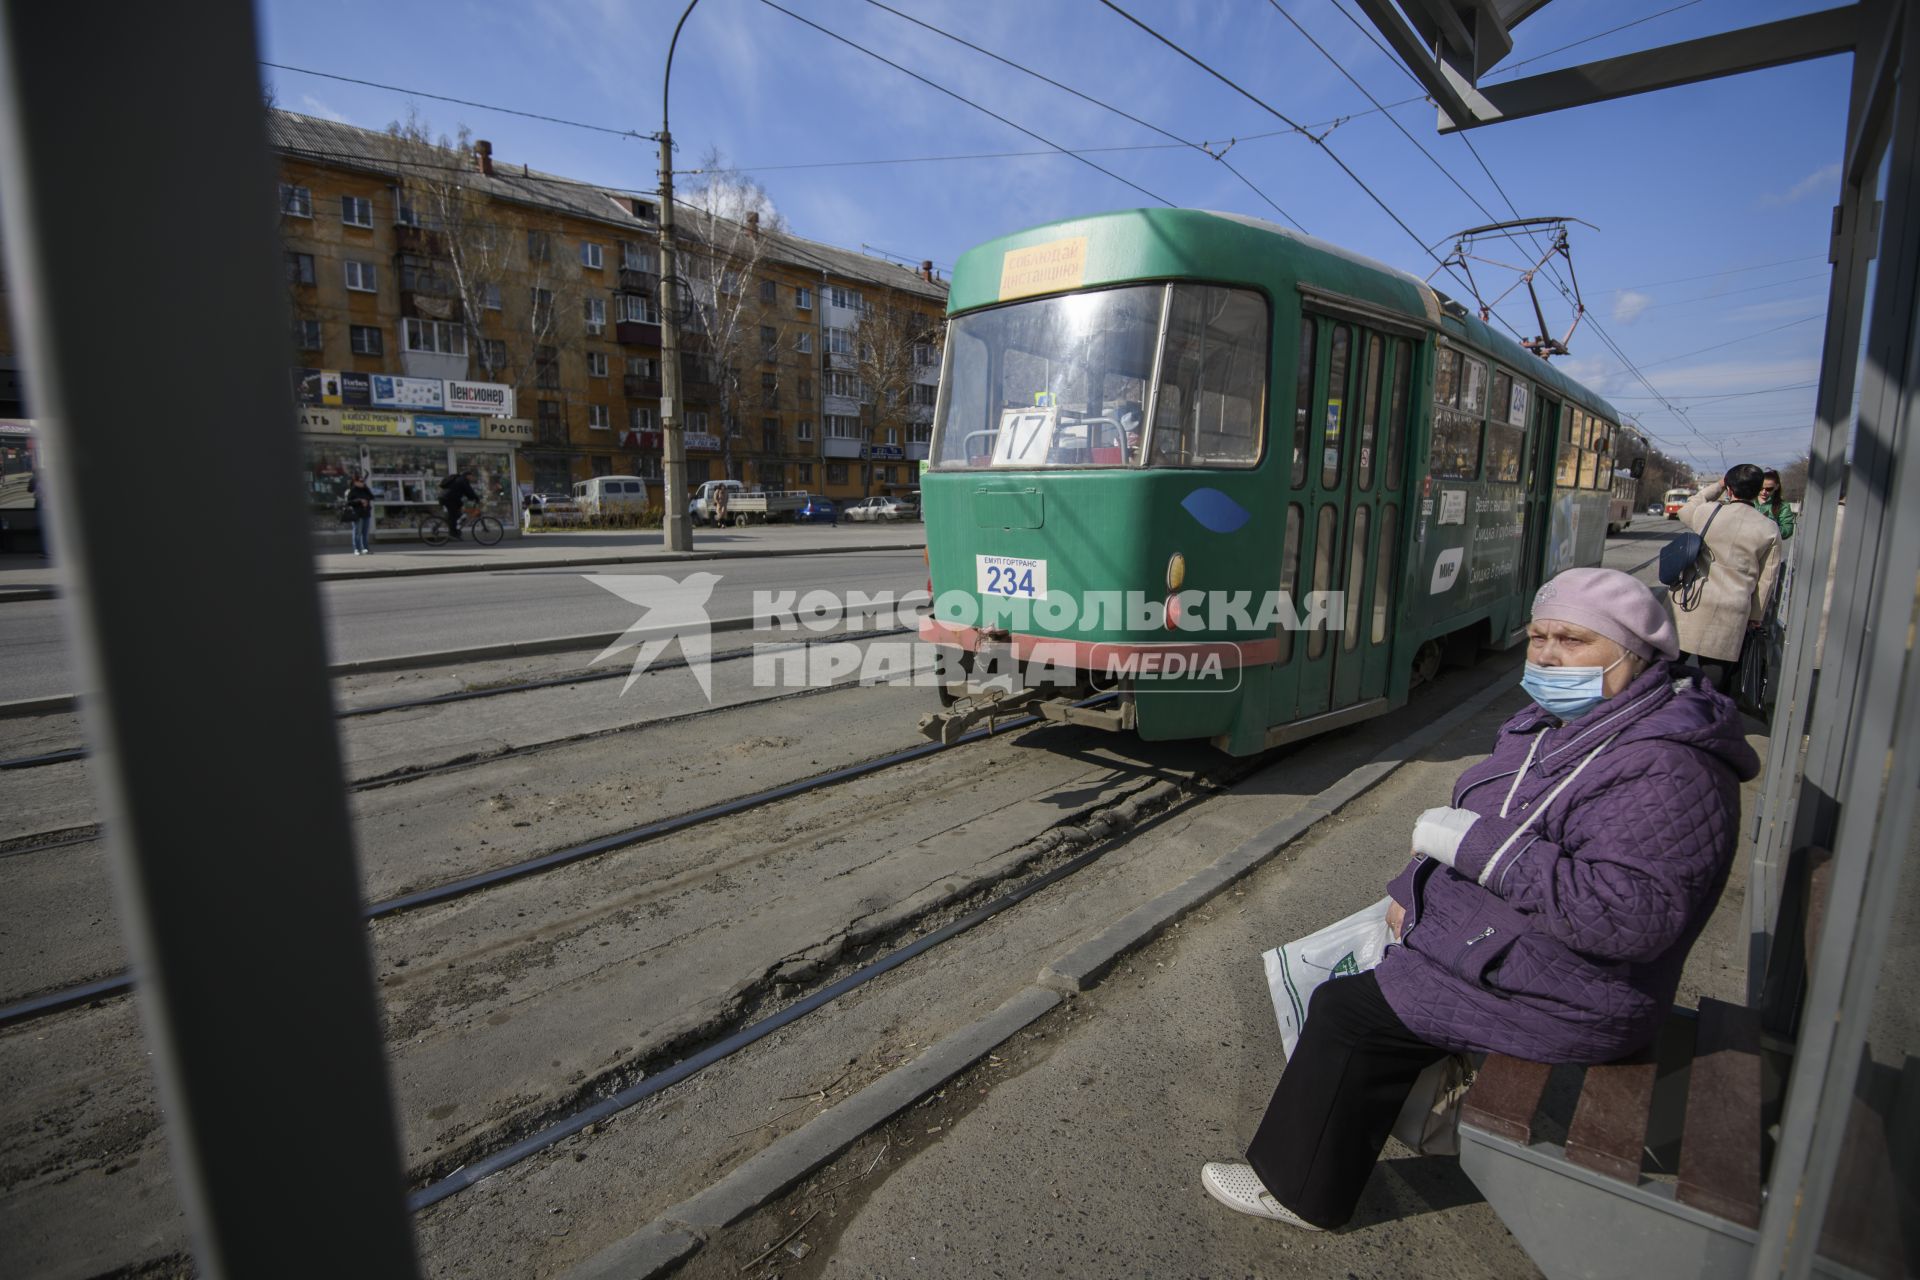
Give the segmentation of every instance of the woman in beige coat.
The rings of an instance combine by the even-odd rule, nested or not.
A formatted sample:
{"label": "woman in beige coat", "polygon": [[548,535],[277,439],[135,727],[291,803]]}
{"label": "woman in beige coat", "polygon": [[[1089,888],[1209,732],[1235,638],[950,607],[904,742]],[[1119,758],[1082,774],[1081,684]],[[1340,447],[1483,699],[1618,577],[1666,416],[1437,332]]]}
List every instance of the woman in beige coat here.
{"label": "woman in beige coat", "polygon": [[1751,463],[1731,467],[1722,481],[1706,485],[1683,506],[1678,515],[1688,528],[1704,534],[1706,548],[1701,557],[1702,576],[1692,588],[1674,591],[1671,601],[1682,655],[1697,658],[1707,677],[1723,692],[1728,688],[1749,626],[1757,626],[1764,616],[1779,563],[1781,542],[1777,525],[1750,504],[1759,493],[1763,472]]}

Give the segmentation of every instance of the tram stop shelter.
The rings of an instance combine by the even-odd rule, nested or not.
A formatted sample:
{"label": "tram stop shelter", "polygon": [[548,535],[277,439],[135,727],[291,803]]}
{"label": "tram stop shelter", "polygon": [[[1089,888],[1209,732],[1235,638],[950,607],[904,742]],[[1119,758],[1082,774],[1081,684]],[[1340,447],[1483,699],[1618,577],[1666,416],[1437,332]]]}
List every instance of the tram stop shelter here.
{"label": "tram stop shelter", "polygon": [[[273,228],[258,202],[271,187],[252,9],[240,0],[210,0],[188,24],[163,7],[117,9],[108,23],[79,7],[15,4],[0,9],[0,221],[28,366],[37,394],[88,697],[85,710],[146,1029],[202,1274],[417,1276],[354,869],[301,474],[302,448],[286,381],[285,294]],[[1477,87],[1512,47],[1509,33],[1548,0],[1357,0],[1440,105],[1442,129],[1470,128],[1811,57],[1851,55],[1853,74],[1831,248],[1832,274],[1816,423],[1764,798],[1750,828],[1750,988],[1746,1005],[1695,1036],[1683,1067],[1742,1091],[1756,1044],[1778,1078],[1761,1077],[1763,1115],[1720,1131],[1704,1152],[1753,1184],[1752,1203],[1699,1201],[1593,1169],[1573,1143],[1543,1144],[1509,1127],[1511,1094],[1469,1113],[1463,1163],[1548,1275],[1902,1275],[1920,1263],[1914,1172],[1920,1041],[1908,977],[1916,945],[1920,689],[1913,628],[1920,595],[1920,173],[1920,3],[1871,0],[1555,72]],[[179,399],[150,405],[138,426],[196,460],[198,487],[228,495],[227,519],[250,534],[198,547],[193,575],[117,483],[128,445],[124,387],[168,385],[213,331],[228,335],[221,412]],[[126,262],[140,262],[147,293],[172,299],[177,318],[121,351],[114,378],[98,376],[96,299],[124,291]],[[255,911],[263,831],[274,831],[275,910]],[[271,1116],[275,1147],[304,1154],[262,1177],[261,1118]],[[171,192],[191,173],[194,200],[153,200],[126,219],[126,192]],[[226,655],[216,700],[194,679],[213,654]],[[107,165],[77,139],[128,138]],[[1628,1265],[1634,1242],[1657,1235],[1662,1247]],[[234,1008],[246,1009],[247,1035],[231,1035]]]}

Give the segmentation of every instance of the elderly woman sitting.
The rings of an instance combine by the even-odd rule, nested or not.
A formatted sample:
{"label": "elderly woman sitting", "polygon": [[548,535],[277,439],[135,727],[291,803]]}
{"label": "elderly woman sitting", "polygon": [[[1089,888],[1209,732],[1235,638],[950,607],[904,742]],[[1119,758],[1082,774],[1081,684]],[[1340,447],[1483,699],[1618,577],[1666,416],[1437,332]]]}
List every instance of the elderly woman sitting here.
{"label": "elderly woman sitting", "polygon": [[1376,970],[1323,983],[1313,995],[1299,1041],[1243,1163],[1208,1163],[1201,1174],[1207,1192],[1233,1209],[1311,1229],[1333,1229],[1348,1221],[1398,1112],[1420,1072],[1448,1052],[1494,1051],[1547,1063],[1599,1063],[1648,1045],[1672,1000],[1687,953],[1711,914],[1732,863],[1738,834],[1739,784],[1759,771],[1733,704],[1689,669],[1678,667],[1674,625],[1652,591],[1625,573],[1575,568],[1545,584],[1535,598],[1522,686],[1535,702],[1501,727],[1490,755],[1457,779],[1449,806],[1425,810],[1412,832],[1413,862],[1392,882],[1389,924],[1398,938]]}

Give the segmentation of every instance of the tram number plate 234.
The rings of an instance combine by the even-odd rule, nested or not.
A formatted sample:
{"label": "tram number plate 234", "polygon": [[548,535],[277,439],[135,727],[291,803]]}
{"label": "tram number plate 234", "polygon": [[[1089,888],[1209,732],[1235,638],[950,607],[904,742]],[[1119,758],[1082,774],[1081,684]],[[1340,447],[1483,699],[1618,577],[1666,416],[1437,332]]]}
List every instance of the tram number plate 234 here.
{"label": "tram number plate 234", "polygon": [[983,595],[1032,599],[1044,598],[1047,594],[1047,564],[1046,560],[990,555],[976,555],[977,589]]}

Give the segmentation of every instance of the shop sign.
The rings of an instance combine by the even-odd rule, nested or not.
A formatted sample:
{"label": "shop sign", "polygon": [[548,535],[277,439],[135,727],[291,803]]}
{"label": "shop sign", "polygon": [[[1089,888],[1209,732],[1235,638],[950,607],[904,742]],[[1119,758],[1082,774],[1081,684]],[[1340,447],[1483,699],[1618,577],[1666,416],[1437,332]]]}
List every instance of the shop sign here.
{"label": "shop sign", "polygon": [[512,417],[515,409],[515,393],[512,387],[502,384],[453,380],[446,380],[444,387],[444,407],[451,412],[492,415]]}
{"label": "shop sign", "polygon": [[337,406],[342,403],[339,371],[311,368],[298,368],[293,371],[296,401],[307,404],[321,404]]}
{"label": "shop sign", "polygon": [[350,371],[341,371],[338,376],[341,401],[346,406],[366,406],[371,404],[371,376],[365,373]]}
{"label": "shop sign", "polygon": [[303,407],[298,414],[299,429],[305,432],[334,433],[340,431],[339,420],[341,414],[321,408]]}
{"label": "shop sign", "polygon": [[486,418],[481,420],[482,438],[529,442],[533,439],[533,420],[521,418]]}
{"label": "shop sign", "polygon": [[473,417],[462,417],[428,414],[414,414],[413,419],[413,434],[417,436],[460,438],[479,438],[481,434],[480,419]]}
{"label": "shop sign", "polygon": [[897,445],[872,445],[870,451],[871,458],[879,460],[900,460],[903,456],[902,446]]}
{"label": "shop sign", "polygon": [[411,415],[373,412],[361,410],[343,410],[336,415],[340,431],[345,434],[368,435],[402,435],[411,433]]}
{"label": "shop sign", "polygon": [[439,380],[377,374],[371,375],[370,401],[376,405],[412,408],[440,408],[443,403],[443,382]]}
{"label": "shop sign", "polygon": [[690,450],[696,449],[703,450],[717,450],[721,447],[719,437],[710,433],[700,432],[685,432],[684,437],[685,447]]}

